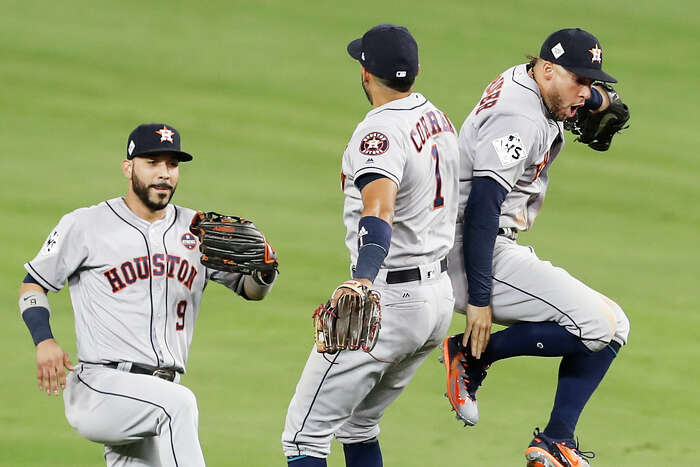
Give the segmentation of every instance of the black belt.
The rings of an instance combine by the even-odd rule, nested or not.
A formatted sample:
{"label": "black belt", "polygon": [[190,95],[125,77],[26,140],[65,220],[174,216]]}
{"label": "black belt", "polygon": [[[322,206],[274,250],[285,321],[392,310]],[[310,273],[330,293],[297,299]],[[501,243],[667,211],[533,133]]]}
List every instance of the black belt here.
{"label": "black belt", "polygon": [[512,228],[499,228],[498,230],[498,234],[499,236],[503,236],[512,240],[516,240],[518,236],[518,232],[516,229]]}
{"label": "black belt", "polygon": [[[386,277],[386,283],[389,284],[403,283],[406,282],[417,281],[421,279],[421,275],[420,268],[416,267],[417,268],[403,270],[391,271],[387,272]],[[445,272],[447,269],[447,259],[445,256],[440,262],[440,268],[441,272]]]}
{"label": "black belt", "polygon": [[[176,370],[171,368],[149,368],[143,367],[132,363],[129,373],[151,375],[163,379],[170,381],[174,381],[176,376]],[[119,364],[118,362],[104,363],[103,365],[110,368],[117,369]]]}

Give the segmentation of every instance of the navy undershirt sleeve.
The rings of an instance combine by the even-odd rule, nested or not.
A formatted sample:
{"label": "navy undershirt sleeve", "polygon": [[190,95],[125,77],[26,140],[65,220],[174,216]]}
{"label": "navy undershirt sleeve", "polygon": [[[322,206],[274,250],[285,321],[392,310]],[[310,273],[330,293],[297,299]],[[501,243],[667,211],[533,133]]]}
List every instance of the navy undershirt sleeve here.
{"label": "navy undershirt sleeve", "polygon": [[464,213],[464,246],[463,250],[469,295],[469,304],[476,306],[486,306],[490,304],[492,285],[492,263],[494,246],[499,227],[499,219],[501,206],[507,194],[507,190],[496,181],[488,177],[477,177],[472,180],[471,190]]}
{"label": "navy undershirt sleeve", "polygon": [[41,286],[45,293],[48,293],[48,290],[39,283],[32,275],[28,274],[24,277],[23,283],[31,283],[36,284]]}
{"label": "navy undershirt sleeve", "polygon": [[24,279],[23,282],[24,283],[33,283],[39,285],[40,285],[38,281],[32,276],[29,274],[27,274]]}
{"label": "navy undershirt sleeve", "polygon": [[356,179],[355,178],[354,184],[361,192],[365,186],[371,182],[378,179],[383,178],[389,178],[383,175],[376,173],[369,173],[362,175]]}

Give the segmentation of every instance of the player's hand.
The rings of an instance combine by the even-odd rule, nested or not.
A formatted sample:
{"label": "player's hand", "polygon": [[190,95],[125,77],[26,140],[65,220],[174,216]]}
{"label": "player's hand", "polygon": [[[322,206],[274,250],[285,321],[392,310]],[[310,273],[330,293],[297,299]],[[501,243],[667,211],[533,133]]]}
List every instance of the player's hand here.
{"label": "player's hand", "polygon": [[492,322],[492,311],[490,305],[481,307],[468,304],[466,312],[467,321],[464,335],[462,341],[462,346],[466,348],[471,335],[471,353],[476,359],[480,359],[480,357],[486,348],[490,337]]}
{"label": "player's hand", "polygon": [[54,339],[47,339],[36,345],[37,375],[37,380],[40,390],[45,390],[47,394],[59,395],[59,387],[65,390],[66,380],[66,376],[65,369],[74,370],[68,355]]}
{"label": "player's hand", "polygon": [[[336,290],[332,297],[331,296],[330,305],[331,307],[335,307],[339,298],[343,294],[343,290]],[[358,282],[364,285],[371,290],[373,285],[372,281],[368,279],[365,278],[355,279],[345,282],[351,282],[353,281]]]}

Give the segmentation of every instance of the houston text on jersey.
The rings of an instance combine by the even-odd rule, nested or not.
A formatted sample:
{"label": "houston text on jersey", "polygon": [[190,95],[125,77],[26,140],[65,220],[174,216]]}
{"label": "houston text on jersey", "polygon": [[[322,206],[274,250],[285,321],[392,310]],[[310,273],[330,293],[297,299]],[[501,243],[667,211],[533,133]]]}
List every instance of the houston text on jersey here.
{"label": "houston text on jersey", "polygon": [[[197,275],[197,271],[195,267],[189,264],[187,260],[174,255],[166,255],[159,253],[153,255],[152,262],[152,269],[150,266],[148,256],[137,257],[122,263],[119,268],[114,267],[104,272],[104,274],[112,288],[112,292],[116,293],[139,280],[143,280],[148,279],[151,275],[151,269],[153,276],[161,276],[165,274],[167,278],[171,279],[177,277],[177,280],[190,290],[194,280]],[[177,275],[175,272],[177,267]]]}

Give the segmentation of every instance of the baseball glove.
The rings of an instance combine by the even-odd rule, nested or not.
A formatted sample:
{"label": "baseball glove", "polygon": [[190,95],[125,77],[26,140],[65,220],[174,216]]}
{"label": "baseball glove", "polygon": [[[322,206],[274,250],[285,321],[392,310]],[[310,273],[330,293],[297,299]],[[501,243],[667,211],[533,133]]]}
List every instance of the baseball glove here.
{"label": "baseball glove", "polygon": [[251,221],[235,216],[227,216],[212,212],[196,212],[190,226],[190,231],[199,238],[202,256],[200,260],[203,265],[212,269],[228,272],[234,272],[253,276],[256,281],[261,282],[260,275],[269,276],[273,271],[277,271],[278,265],[276,252],[266,240],[264,236]]}
{"label": "baseball glove", "polygon": [[627,123],[630,118],[630,112],[628,106],[624,104],[616,91],[608,83],[594,83],[598,86],[604,88],[608,95],[611,104],[603,111],[596,113],[584,108],[579,109],[574,117],[563,122],[565,129],[578,136],[577,141],[586,144],[593,149],[599,151],[606,151],[610,147],[612,139],[615,134],[628,127]]}
{"label": "baseball glove", "polygon": [[313,314],[316,348],[319,353],[333,354],[340,350],[347,349],[353,351],[361,348],[365,352],[371,352],[376,344],[380,329],[381,313],[379,293],[356,281],[346,281],[333,292],[332,297],[340,290],[340,295],[334,308],[330,301],[316,309]]}

